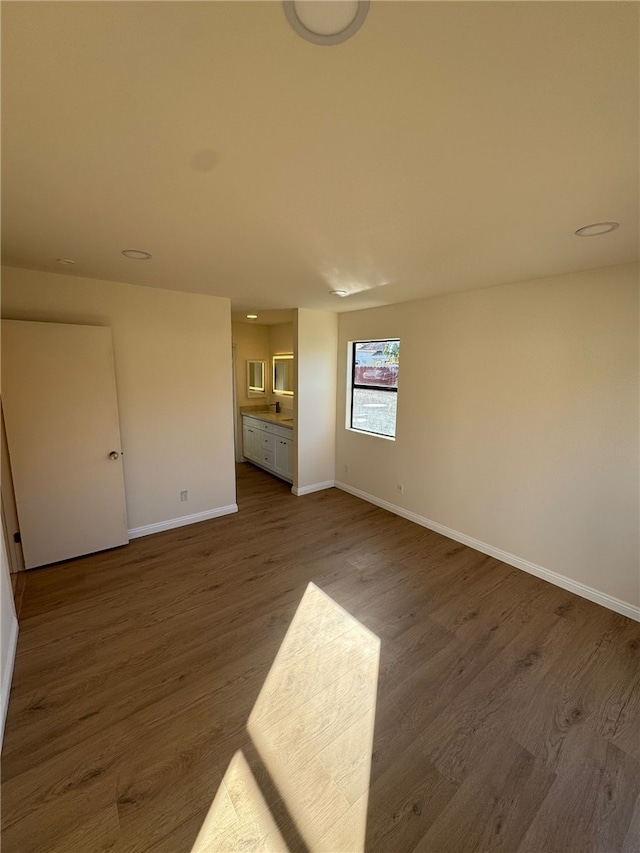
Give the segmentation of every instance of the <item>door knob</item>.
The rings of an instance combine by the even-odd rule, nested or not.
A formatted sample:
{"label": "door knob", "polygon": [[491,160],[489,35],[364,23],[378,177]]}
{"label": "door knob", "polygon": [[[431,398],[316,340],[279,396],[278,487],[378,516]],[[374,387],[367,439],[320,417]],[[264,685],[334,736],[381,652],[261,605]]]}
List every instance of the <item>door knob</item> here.
{"label": "door knob", "polygon": [[119,457],[119,453],[116,451],[111,451],[109,454],[109,458],[112,460],[117,460]]}

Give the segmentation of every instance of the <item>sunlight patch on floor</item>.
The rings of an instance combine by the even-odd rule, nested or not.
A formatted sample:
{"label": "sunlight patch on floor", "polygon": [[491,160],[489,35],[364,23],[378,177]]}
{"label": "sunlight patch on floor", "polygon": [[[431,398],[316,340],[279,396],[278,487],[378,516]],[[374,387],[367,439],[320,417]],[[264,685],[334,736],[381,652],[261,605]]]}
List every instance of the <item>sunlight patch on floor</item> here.
{"label": "sunlight patch on floor", "polygon": [[241,850],[280,851],[299,848],[314,851],[364,851],[380,647],[380,640],[312,582],[307,588],[251,714],[247,726],[252,745],[247,754],[237,752],[231,762],[205,822],[192,849],[192,853]]}
{"label": "sunlight patch on floor", "polygon": [[236,850],[274,852],[289,850],[281,835],[242,751],[238,751],[231,761],[208,814],[192,848],[192,853],[225,853]]}

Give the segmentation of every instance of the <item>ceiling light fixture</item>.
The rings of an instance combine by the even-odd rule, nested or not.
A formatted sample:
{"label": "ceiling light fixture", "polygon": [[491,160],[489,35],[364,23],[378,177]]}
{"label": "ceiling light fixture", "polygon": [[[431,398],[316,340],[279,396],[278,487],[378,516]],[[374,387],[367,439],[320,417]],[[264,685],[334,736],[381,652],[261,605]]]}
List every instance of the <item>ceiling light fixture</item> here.
{"label": "ceiling light fixture", "polygon": [[56,261],[61,264],[68,265],[73,265],[77,262],[75,260],[67,258],[57,258]]}
{"label": "ceiling light fixture", "polygon": [[619,227],[619,223],[614,221],[605,221],[584,226],[578,229],[575,233],[576,236],[585,237],[589,237],[603,235],[611,232]]}
{"label": "ceiling light fixture", "polygon": [[258,319],[258,315],[256,314],[248,314],[246,315],[247,319],[255,320]]}
{"label": "ceiling light fixture", "polygon": [[130,259],[143,260],[151,259],[152,255],[150,253],[140,250],[132,249],[122,250],[122,255]]}
{"label": "ceiling light fixture", "polygon": [[353,36],[363,24],[369,10],[369,0],[284,0],[283,4],[286,17],[293,30],[304,39],[314,44],[326,46],[340,44]]}
{"label": "ceiling light fixture", "polygon": [[332,290],[331,289],[330,294],[338,297],[344,297],[348,295],[348,293],[346,290],[338,289],[336,290]]}

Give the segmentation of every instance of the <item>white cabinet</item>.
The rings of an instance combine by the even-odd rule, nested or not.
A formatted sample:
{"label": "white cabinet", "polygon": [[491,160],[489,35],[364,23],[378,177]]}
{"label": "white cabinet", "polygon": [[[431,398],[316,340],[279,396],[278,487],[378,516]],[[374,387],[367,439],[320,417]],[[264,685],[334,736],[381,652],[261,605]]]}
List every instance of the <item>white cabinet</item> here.
{"label": "white cabinet", "polygon": [[243,453],[245,457],[253,461],[259,460],[259,448],[260,432],[258,422],[253,419],[247,418],[243,418]]}
{"label": "white cabinet", "polygon": [[292,457],[292,440],[278,436],[275,440],[274,469],[278,476],[291,480],[292,478],[292,468],[293,464]]}
{"label": "white cabinet", "polygon": [[293,432],[291,428],[286,427],[254,417],[243,415],[243,453],[246,459],[281,478],[292,483],[293,465]]}

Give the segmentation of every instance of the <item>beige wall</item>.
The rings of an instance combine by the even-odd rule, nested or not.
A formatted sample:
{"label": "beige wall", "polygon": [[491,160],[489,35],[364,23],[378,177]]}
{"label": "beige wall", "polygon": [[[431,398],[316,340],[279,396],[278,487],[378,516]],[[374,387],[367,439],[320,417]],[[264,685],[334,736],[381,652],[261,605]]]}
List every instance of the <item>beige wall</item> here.
{"label": "beige wall", "polygon": [[337,315],[332,312],[298,309],[295,323],[296,357],[296,391],[294,401],[296,417],[296,450],[294,454],[294,493],[300,494],[333,484],[335,474]]}
{"label": "beige wall", "polygon": [[[262,325],[252,325],[241,323],[232,323],[232,338],[236,353],[236,402],[238,407],[249,405],[260,405],[266,402],[269,385],[269,327]],[[265,395],[254,396],[248,397],[247,360],[257,360],[265,362],[267,386]]]}
{"label": "beige wall", "polygon": [[[281,324],[265,325],[233,322],[232,327],[233,343],[236,349],[236,398],[238,409],[242,406],[257,405],[279,401],[286,407],[292,406],[291,402],[281,396],[272,394],[272,355],[294,352],[293,322]],[[266,394],[262,396],[247,396],[247,360],[264,360],[266,367]]]}
{"label": "beige wall", "polygon": [[[2,314],[3,318],[112,326],[112,331],[122,440],[129,529],[136,528],[235,505],[235,481],[233,463],[233,442],[230,303],[227,299],[13,268],[2,268]],[[189,489],[190,501],[180,502],[180,490]]]}
{"label": "beige wall", "polygon": [[268,327],[269,331],[269,339],[270,355],[294,353],[294,329],[293,322],[279,324],[275,324]]}
{"label": "beige wall", "polygon": [[272,360],[274,355],[294,353],[294,363],[295,361],[294,326],[293,321],[288,323],[269,325],[269,347],[270,351],[268,367],[269,374],[268,377],[269,403],[280,402],[282,409],[293,409],[294,402],[292,397],[285,395],[273,393]]}
{"label": "beige wall", "polygon": [[[621,266],[339,315],[337,479],[372,496],[635,606],[640,603],[638,440],[639,436],[638,311],[638,266]],[[346,366],[347,341],[387,337],[401,338],[397,432],[395,442],[345,430]],[[404,495],[397,494],[397,482],[404,482]]]}

